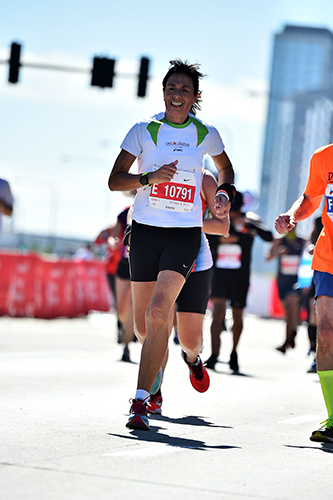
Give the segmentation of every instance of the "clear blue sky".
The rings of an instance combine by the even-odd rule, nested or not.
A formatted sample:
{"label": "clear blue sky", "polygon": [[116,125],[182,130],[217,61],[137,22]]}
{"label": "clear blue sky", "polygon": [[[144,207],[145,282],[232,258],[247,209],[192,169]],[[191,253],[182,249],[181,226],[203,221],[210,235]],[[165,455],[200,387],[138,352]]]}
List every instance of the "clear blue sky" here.
{"label": "clear blue sky", "polygon": [[[114,88],[105,90],[90,87],[90,75],[46,71],[22,67],[19,84],[11,85],[7,82],[8,66],[0,63],[0,177],[6,178],[11,184],[16,203],[13,223],[16,230],[93,239],[102,228],[113,222],[126,203],[122,195],[108,192],[107,179],[125,133],[139,118],[163,110],[161,81],[168,68],[168,60],[178,57],[201,63],[201,69],[207,76],[202,83],[203,103],[199,117],[218,127],[236,171],[237,188],[259,192],[262,149],[266,116],[266,100],[274,34],[282,30],[285,24],[333,28],[333,0],[256,0],[168,2],[128,0],[124,2],[100,0],[89,1],[2,0],[0,7],[0,60],[8,60],[11,41],[21,42],[23,46],[22,61],[64,65],[90,69],[94,55],[103,55],[117,59]],[[136,80],[119,76],[138,73],[139,59],[144,55],[151,58],[151,78],[146,99],[136,98]],[[259,97],[249,97],[249,90],[259,90]]]}

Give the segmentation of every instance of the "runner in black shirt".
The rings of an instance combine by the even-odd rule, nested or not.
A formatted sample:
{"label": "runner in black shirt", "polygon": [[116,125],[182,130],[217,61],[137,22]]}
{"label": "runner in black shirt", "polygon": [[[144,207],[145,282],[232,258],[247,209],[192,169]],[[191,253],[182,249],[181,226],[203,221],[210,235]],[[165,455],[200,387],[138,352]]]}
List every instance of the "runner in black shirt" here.
{"label": "runner in black shirt", "polygon": [[213,306],[213,320],[211,326],[211,332],[212,354],[205,364],[209,368],[214,369],[220,350],[220,334],[225,328],[225,315],[227,301],[230,301],[233,317],[233,345],[229,363],[230,369],[235,372],[239,372],[238,357],[236,351],[243,328],[243,313],[246,303],[250,280],[250,270],[252,246],[256,234],[266,241],[273,241],[272,232],[265,227],[258,215],[252,212],[242,213],[243,195],[237,191],[230,208],[230,231],[228,237],[223,236],[218,238],[215,253],[216,257],[211,295]]}

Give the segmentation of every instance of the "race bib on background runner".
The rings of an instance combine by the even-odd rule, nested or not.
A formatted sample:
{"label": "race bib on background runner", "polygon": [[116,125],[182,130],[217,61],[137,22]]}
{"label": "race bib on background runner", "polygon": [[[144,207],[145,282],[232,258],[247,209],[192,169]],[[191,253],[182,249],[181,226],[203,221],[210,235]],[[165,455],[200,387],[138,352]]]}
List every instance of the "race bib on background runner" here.
{"label": "race bib on background runner", "polygon": [[166,210],[177,212],[188,212],[193,210],[193,206],[196,184],[196,176],[194,172],[181,171],[177,171],[171,181],[152,185],[149,197],[149,205],[157,209]]}
{"label": "race bib on background runner", "polygon": [[332,221],[333,221],[333,185],[331,184],[329,185],[327,185],[325,194],[326,196],[326,202],[327,214]]}
{"label": "race bib on background runner", "polygon": [[242,250],[240,245],[234,244],[223,244],[218,246],[217,254],[216,267],[224,269],[241,269],[241,262]]}
{"label": "race bib on background runner", "polygon": [[295,255],[282,255],[280,261],[280,270],[282,274],[287,275],[297,275],[301,258],[301,256]]}

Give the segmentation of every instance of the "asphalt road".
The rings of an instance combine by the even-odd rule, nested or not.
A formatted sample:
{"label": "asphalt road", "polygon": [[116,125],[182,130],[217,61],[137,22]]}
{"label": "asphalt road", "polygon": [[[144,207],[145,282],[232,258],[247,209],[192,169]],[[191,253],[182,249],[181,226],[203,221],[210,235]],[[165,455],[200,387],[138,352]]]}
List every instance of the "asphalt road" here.
{"label": "asphalt road", "polygon": [[[134,396],[141,347],[138,343],[130,345],[132,363],[121,362],[122,347],[116,343],[116,320],[114,314],[91,313],[87,318],[48,320],[0,318],[0,388],[1,392],[0,465],[0,500],[114,500],[133,499],[246,500],[250,499],[291,500],[331,500],[333,496],[333,445],[313,443],[308,438],[327,416],[317,374],[306,373],[313,359],[307,355],[308,345],[306,326],[300,326],[295,349],[283,355],[274,349],[284,338],[284,322],[247,315],[239,350],[240,375],[231,374],[227,362],[231,344],[231,333],[223,333],[221,357],[215,372],[211,372],[211,387],[205,394],[199,394],[190,386],[188,370],[180,355],[180,348],[170,340],[170,356],[163,384],[163,414],[150,418],[151,431],[131,431],[125,427],[128,418],[129,398]],[[209,357],[209,331],[210,319],[209,314],[205,321],[203,360]]]}

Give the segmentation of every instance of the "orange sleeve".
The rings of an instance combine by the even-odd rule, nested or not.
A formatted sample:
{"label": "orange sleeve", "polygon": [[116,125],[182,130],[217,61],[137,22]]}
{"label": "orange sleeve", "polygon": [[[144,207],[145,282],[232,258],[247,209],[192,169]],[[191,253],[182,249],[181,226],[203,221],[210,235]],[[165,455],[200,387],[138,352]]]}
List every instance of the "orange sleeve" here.
{"label": "orange sleeve", "polygon": [[[316,151],[313,155],[310,162],[310,170],[308,179],[307,184],[305,190],[305,194],[311,198],[314,198],[320,196],[324,196],[325,192],[326,185],[323,173],[323,162],[319,162],[319,151]],[[321,155],[325,154],[325,152],[321,151]]]}

